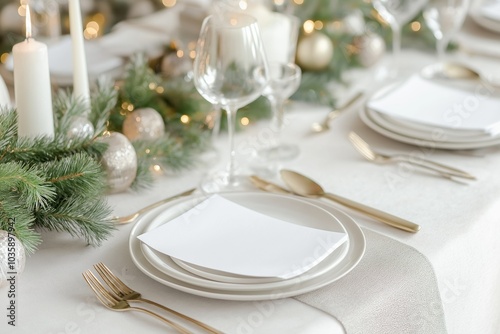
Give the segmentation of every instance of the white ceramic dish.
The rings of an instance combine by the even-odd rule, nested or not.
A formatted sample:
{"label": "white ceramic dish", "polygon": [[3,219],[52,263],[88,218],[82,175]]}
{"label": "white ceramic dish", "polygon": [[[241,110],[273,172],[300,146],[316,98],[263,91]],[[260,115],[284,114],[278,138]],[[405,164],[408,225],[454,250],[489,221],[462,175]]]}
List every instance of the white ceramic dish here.
{"label": "white ceramic dish", "polygon": [[[132,229],[129,239],[129,250],[134,264],[144,273],[155,280],[167,286],[189,293],[210,298],[229,300],[260,300],[286,298],[318,289],[341,278],[350,272],[360,262],[365,250],[365,239],[362,231],[353,219],[341,211],[329,205],[316,200],[309,200],[314,204],[326,210],[335,216],[344,227],[349,236],[349,246],[345,257],[334,267],[321,275],[305,281],[298,281],[293,285],[279,288],[242,291],[243,290],[231,291],[198,286],[170,276],[157,269],[147,260],[142,251],[140,242],[137,238],[156,217],[171,208],[177,208],[171,211],[173,216],[180,213],[179,208],[189,209],[194,203],[192,197],[171,202],[144,215]],[[250,194],[257,194],[270,201],[282,195],[248,192],[234,193],[244,197]]]}
{"label": "white ceramic dish", "polygon": [[493,32],[500,33],[500,20],[497,20],[492,17],[487,16],[482,13],[482,9],[481,6],[475,6],[470,10],[469,14],[473,21],[480,26],[484,28]]}
{"label": "white ceramic dish", "polygon": [[[245,290],[256,290],[281,288],[295,284],[300,281],[308,280],[321,275],[335,267],[341,261],[348,251],[348,244],[344,244],[329,255],[325,259],[308,271],[296,277],[286,280],[267,277],[236,276],[219,272],[198,266],[194,274],[190,265],[186,265],[182,261],[176,260],[141,243],[141,248],[147,260],[157,269],[170,276],[198,286],[232,291]],[[244,194],[227,194],[223,196],[230,200],[253,210],[296,224],[337,232],[348,233],[337,218],[327,211],[309,202],[291,196],[269,196],[258,193],[246,193]],[[179,208],[175,206],[170,208],[155,218],[145,227],[144,233],[153,229],[166,222],[169,216],[176,216],[178,211],[183,213],[184,207]]]}
{"label": "white ceramic dish", "polygon": [[[361,109],[359,114],[362,121],[373,130],[389,138],[405,143],[418,146],[456,150],[483,148],[500,144],[500,136],[492,136],[474,131],[463,131],[426,125],[421,123],[412,122],[382,114],[365,106],[366,107]],[[392,84],[382,88],[373,94],[368,101],[375,99],[390,91],[396,84]]]}

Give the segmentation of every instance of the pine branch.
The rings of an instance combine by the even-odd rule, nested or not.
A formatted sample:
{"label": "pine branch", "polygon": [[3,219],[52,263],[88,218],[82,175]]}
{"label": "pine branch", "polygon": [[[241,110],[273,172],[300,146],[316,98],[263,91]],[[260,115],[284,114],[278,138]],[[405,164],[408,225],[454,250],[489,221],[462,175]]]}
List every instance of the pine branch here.
{"label": "pine branch", "polygon": [[39,174],[39,171],[34,167],[26,167],[19,163],[12,163],[0,164],[0,198],[5,198],[9,197],[11,193],[15,193],[19,198],[19,200],[26,203],[25,205],[28,210],[37,210],[48,206],[49,202],[54,198],[55,192],[51,185],[44,180]]}
{"label": "pine branch", "polygon": [[96,137],[101,135],[106,130],[111,111],[116,105],[118,96],[118,92],[108,79],[103,78],[99,78],[96,84],[97,88],[91,96],[91,111],[89,118],[94,127],[94,136]]}
{"label": "pine branch", "polygon": [[83,198],[98,196],[104,192],[105,177],[104,172],[98,162],[89,155],[84,153],[80,153],[58,160],[47,162],[39,167],[47,178],[48,182],[52,183],[56,189],[59,197],[73,194],[77,194]]}
{"label": "pine branch", "polygon": [[[14,141],[17,136],[17,114],[14,109],[2,109],[0,112],[0,152],[4,152],[9,147],[10,143]],[[3,155],[0,154],[0,162],[2,159]]]}
{"label": "pine branch", "polygon": [[35,213],[35,226],[45,229],[59,232],[64,231],[73,236],[82,236],[90,245],[99,246],[107,238],[114,229],[114,225],[110,221],[105,219],[111,212],[105,201],[101,198],[92,197],[83,199],[78,194],[74,194],[74,196],[67,198],[63,201],[56,203],[57,206],[52,207],[47,210],[40,210]]}
{"label": "pine branch", "polygon": [[24,202],[13,192],[8,193],[2,193],[0,203],[0,230],[9,230],[13,221],[14,234],[23,245],[29,255],[30,254],[34,253],[36,248],[41,242],[40,234],[32,228],[32,224],[35,218],[32,212],[26,209],[26,202]]}

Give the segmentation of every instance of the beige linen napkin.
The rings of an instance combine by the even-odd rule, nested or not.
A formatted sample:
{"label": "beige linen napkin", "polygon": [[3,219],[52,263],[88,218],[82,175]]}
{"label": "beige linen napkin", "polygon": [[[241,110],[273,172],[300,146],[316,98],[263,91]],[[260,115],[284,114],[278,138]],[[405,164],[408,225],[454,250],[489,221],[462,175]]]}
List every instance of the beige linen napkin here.
{"label": "beige linen napkin", "polygon": [[390,333],[433,334],[447,333],[442,304],[433,268],[425,256],[413,248],[393,239],[367,229],[363,229],[367,242],[365,255],[358,265],[345,277],[325,287],[312,292],[295,297],[299,301],[321,310],[337,318],[343,325],[348,334],[386,334]]}

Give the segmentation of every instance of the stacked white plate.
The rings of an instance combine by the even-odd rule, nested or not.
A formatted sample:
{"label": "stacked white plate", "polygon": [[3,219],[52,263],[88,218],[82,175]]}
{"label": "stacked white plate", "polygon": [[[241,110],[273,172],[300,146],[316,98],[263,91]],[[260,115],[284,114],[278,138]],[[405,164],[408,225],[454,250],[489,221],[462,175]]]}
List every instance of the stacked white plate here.
{"label": "stacked white plate", "polygon": [[478,4],[473,6],[470,11],[470,15],[474,22],[484,28],[494,32],[500,33],[500,0],[485,0]]}
{"label": "stacked white plate", "polygon": [[249,276],[230,273],[192,264],[169,256],[154,249],[139,240],[138,236],[168,223],[205,200],[203,196],[181,199],[163,206],[143,216],[132,229],[129,240],[129,247],[133,262],[144,273],[164,285],[189,293],[211,298],[231,300],[259,300],[285,298],[314,290],[336,281],[352,270],[360,262],[365,250],[365,238],[360,228],[352,218],[330,205],[317,201],[299,199],[295,197],[273,194],[249,192],[223,194],[224,198],[254,211],[294,224],[329,231],[347,234],[347,242],[343,243],[320,262],[301,274],[289,278]]}
{"label": "stacked white plate", "polygon": [[[377,132],[385,136],[401,142],[418,146],[455,150],[483,148],[500,144],[500,133],[498,132],[500,123],[500,98],[476,81],[472,81],[468,84],[457,87],[451,87],[451,81],[436,81],[419,78],[415,75],[407,81],[391,84],[380,89],[369,98],[365,106],[360,112],[360,117],[365,124]],[[453,90],[457,92],[452,92],[458,99],[447,101],[446,93]],[[477,123],[482,123],[483,128],[471,126],[467,128],[467,123],[472,123],[474,117]],[[401,89],[403,85],[413,85],[410,87],[420,87],[413,89],[409,95],[407,88]],[[488,111],[482,109],[488,99]],[[441,88],[445,89],[442,96],[439,96]],[[385,99],[383,108],[379,102]],[[434,108],[434,103],[443,107]],[[424,115],[428,111],[428,118]],[[498,111],[498,117],[494,114]],[[409,84],[410,79],[413,83]],[[404,89],[406,93],[402,93]]]}

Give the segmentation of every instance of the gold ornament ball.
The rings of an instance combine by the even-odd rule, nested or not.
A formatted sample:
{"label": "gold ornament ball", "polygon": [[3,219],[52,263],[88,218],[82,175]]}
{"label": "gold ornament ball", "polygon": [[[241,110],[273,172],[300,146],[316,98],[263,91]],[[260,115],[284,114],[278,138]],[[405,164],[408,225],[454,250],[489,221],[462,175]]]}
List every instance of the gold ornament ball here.
{"label": "gold ornament ball", "polygon": [[297,62],[304,70],[317,71],[324,70],[330,63],[332,59],[334,51],[333,44],[329,37],[322,33],[318,32],[313,32],[313,33],[303,36],[298,43],[297,50]]}
{"label": "gold ornament ball", "polygon": [[102,154],[100,162],[102,167],[106,172],[106,179],[108,187],[110,193],[116,193],[124,191],[128,189],[135,179],[137,171],[137,156],[134,148],[126,136],[117,132],[106,132],[104,135],[96,139],[96,141],[106,143],[108,146],[105,152]]}
{"label": "gold ornament ball", "polygon": [[129,114],[124,121],[123,126],[123,134],[131,141],[138,139],[150,140],[159,138],[164,135],[165,127],[163,119],[159,113],[152,108],[140,108]]}

